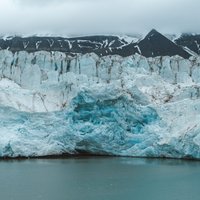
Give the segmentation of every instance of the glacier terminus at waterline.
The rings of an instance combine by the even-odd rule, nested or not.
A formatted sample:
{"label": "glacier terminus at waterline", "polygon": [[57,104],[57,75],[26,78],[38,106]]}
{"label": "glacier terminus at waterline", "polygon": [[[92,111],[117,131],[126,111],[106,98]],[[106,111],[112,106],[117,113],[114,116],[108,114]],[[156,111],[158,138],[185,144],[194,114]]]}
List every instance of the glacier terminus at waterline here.
{"label": "glacier terminus at waterline", "polygon": [[151,157],[188,158],[200,159],[200,57],[194,52],[188,59],[177,55],[171,56],[144,56],[137,53],[128,56],[112,55],[106,55],[102,56],[95,53],[76,54],[70,55],[65,52],[51,51],[37,51],[33,52],[21,51],[0,50],[0,139],[0,157],[17,157],[21,156],[30,157],[53,155],[88,153],[90,154]]}

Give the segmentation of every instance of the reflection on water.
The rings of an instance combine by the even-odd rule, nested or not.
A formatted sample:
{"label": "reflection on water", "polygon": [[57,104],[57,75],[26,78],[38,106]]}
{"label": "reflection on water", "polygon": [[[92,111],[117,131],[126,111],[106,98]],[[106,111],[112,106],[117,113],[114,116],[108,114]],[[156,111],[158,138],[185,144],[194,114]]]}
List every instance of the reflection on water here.
{"label": "reflection on water", "polygon": [[140,200],[199,200],[200,196],[199,190],[200,180],[200,162],[196,161],[167,160],[157,159],[122,158],[96,157],[83,158],[56,159],[26,160],[18,160],[0,161],[0,199],[5,200],[88,200],[92,199],[97,200],[127,200],[129,199]]}

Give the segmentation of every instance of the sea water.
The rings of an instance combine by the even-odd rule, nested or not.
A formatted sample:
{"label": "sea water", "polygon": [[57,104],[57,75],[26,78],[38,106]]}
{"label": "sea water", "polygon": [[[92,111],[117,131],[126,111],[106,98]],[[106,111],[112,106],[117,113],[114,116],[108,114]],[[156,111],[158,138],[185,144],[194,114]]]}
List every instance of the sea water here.
{"label": "sea water", "polygon": [[167,160],[151,159],[111,157],[82,157],[80,158],[54,159],[39,159],[17,160],[4,160],[0,161],[0,199],[3,200],[130,200],[200,200],[200,162],[196,161]]}

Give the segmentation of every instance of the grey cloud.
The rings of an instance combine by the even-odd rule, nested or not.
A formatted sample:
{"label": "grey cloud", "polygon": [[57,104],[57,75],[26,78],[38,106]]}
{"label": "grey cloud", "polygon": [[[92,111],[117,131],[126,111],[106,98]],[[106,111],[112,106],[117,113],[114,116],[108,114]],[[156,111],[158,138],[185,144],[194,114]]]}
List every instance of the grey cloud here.
{"label": "grey cloud", "polygon": [[[11,0],[14,1],[12,2],[21,6],[44,6],[53,4],[58,3],[58,0]],[[59,5],[60,3],[64,3],[67,1],[65,0],[59,0]],[[71,0],[67,0],[69,1]]]}
{"label": "grey cloud", "polygon": [[59,35],[63,34],[70,35],[81,35],[111,33],[129,34],[134,33],[145,33],[152,28],[155,28],[164,33],[183,32],[200,32],[200,21],[198,20],[200,16],[199,12],[200,2],[199,0],[170,0],[166,1],[158,0],[0,0],[0,24],[2,34],[21,34],[50,33]]}

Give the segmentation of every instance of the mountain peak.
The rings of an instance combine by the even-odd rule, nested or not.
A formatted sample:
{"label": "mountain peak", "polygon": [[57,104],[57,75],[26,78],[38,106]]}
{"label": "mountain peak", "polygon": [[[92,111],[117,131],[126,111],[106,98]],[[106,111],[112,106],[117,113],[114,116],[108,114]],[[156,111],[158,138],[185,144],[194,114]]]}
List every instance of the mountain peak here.
{"label": "mountain peak", "polygon": [[146,57],[165,56],[169,56],[178,55],[185,58],[189,58],[190,56],[191,55],[187,52],[181,47],[177,45],[156,30],[154,29],[152,29],[146,36],[143,40],[140,41],[138,45],[141,51],[142,55],[143,55]]}
{"label": "mountain peak", "polygon": [[160,33],[155,29],[152,29],[146,36],[145,38],[155,37],[159,36],[166,37]]}
{"label": "mountain peak", "polygon": [[159,33],[156,29],[152,29],[149,33],[152,33],[150,34],[155,33]]}

